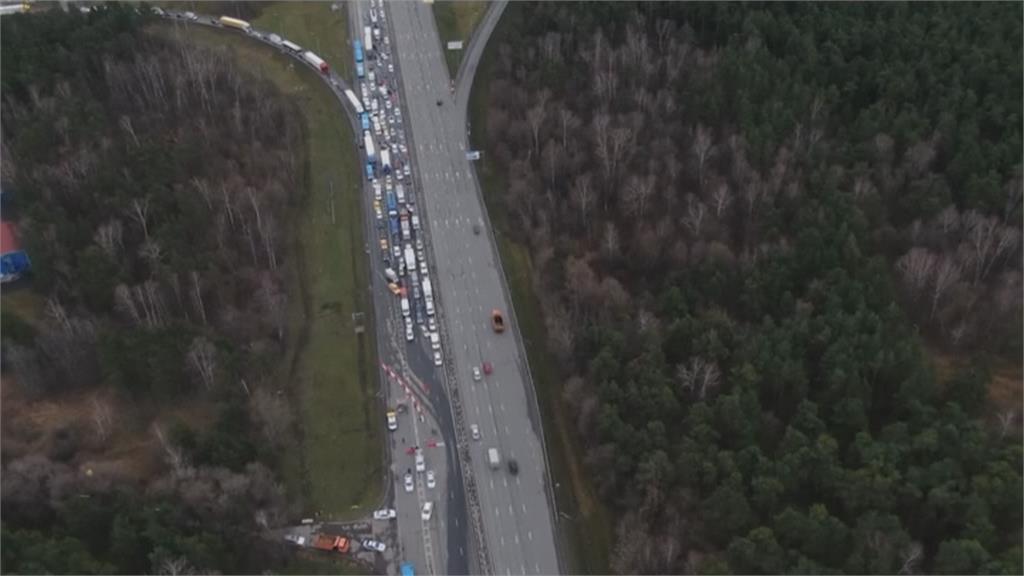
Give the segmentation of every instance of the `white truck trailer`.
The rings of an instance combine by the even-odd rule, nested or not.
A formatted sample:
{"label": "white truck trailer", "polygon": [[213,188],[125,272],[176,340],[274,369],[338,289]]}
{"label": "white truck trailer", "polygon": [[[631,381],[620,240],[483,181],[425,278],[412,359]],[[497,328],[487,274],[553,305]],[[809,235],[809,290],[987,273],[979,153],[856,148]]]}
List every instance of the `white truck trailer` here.
{"label": "white truck trailer", "polygon": [[320,71],[320,72],[325,74],[329,72],[328,64],[314,53],[310,51],[307,51],[302,54],[302,58]]}
{"label": "white truck trailer", "polygon": [[416,270],[416,264],[415,253],[412,246],[407,244],[404,250],[404,259],[406,266],[409,270]]}
{"label": "white truck trailer", "polygon": [[373,49],[373,37],[372,32],[370,26],[364,26],[364,41],[366,53],[369,54]]}
{"label": "white truck trailer", "polygon": [[364,131],[364,144],[367,157],[368,161],[372,162],[376,162],[376,154],[373,139],[369,131]]}
{"label": "white truck trailer", "polygon": [[348,99],[353,106],[354,109],[357,114],[363,114],[365,110],[361,102],[354,92],[350,89],[346,89],[345,94]]}

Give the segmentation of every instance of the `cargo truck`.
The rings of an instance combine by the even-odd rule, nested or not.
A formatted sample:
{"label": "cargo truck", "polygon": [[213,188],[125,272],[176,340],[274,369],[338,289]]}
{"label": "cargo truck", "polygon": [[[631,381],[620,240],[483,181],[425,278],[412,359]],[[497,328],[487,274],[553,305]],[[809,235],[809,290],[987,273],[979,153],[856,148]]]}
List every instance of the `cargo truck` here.
{"label": "cargo truck", "polygon": [[385,147],[380,151],[382,173],[386,175],[390,174],[391,168],[390,151]]}
{"label": "cargo truck", "polygon": [[325,74],[329,72],[329,68],[327,63],[314,53],[310,51],[307,51],[302,54],[303,59],[321,72]]}
{"label": "cargo truck", "polygon": [[353,106],[357,114],[363,114],[365,110],[361,102],[354,92],[350,89],[345,90],[345,94],[347,98]]}
{"label": "cargo truck", "polygon": [[492,469],[499,469],[501,461],[498,450],[495,448],[488,448],[488,460],[489,464]]}
{"label": "cargo truck", "polygon": [[219,21],[222,26],[234,28],[238,29],[248,34],[252,33],[252,27],[250,23],[246,21],[226,16],[220,16]]}
{"label": "cargo truck", "polygon": [[343,554],[350,552],[350,544],[349,539],[344,537],[325,534],[317,534],[312,543],[312,547],[320,550],[329,551],[336,551]]}
{"label": "cargo truck", "polygon": [[406,267],[410,270],[415,270],[416,266],[415,253],[411,245],[406,244],[404,251],[404,260]]}
{"label": "cargo truck", "polygon": [[23,13],[28,12],[30,8],[28,4],[14,4],[8,5],[0,6],[0,15],[7,15],[12,14]]}
{"label": "cargo truck", "polygon": [[396,193],[398,197],[398,201],[401,203],[405,203],[406,200],[405,195],[404,186],[400,183],[396,185]]}
{"label": "cargo truck", "polygon": [[432,292],[432,286],[429,277],[424,277],[422,281],[422,291],[425,299],[432,300],[433,295]]}
{"label": "cargo truck", "polygon": [[372,137],[369,131],[364,131],[364,143],[367,159],[371,163],[376,162],[376,154]]}
{"label": "cargo truck", "polygon": [[368,53],[373,51],[373,37],[370,26],[364,26],[364,36],[365,48]]}
{"label": "cargo truck", "polygon": [[295,53],[298,53],[302,51],[302,47],[288,40],[283,40],[281,45],[287,49]]}

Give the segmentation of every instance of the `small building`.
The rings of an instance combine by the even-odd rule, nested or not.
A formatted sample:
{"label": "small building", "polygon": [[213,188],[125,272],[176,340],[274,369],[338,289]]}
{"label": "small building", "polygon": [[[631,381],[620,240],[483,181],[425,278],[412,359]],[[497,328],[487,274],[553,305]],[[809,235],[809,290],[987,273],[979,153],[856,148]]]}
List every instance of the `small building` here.
{"label": "small building", "polygon": [[31,264],[28,255],[20,246],[17,240],[16,229],[12,222],[2,221],[0,225],[0,284],[16,280],[29,270]]}

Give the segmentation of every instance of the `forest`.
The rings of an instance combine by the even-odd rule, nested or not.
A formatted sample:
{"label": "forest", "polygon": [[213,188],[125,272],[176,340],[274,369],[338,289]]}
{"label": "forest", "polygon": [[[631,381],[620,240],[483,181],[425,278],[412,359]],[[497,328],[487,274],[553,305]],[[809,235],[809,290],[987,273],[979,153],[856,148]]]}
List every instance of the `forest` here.
{"label": "forest", "polygon": [[[501,232],[530,249],[533,289],[543,309],[548,349],[559,363],[561,396],[585,451],[584,462],[598,492],[615,516],[611,569],[618,573],[1020,573],[1022,566],[1022,444],[1019,403],[1022,340],[1021,197],[1022,5],[1006,3],[590,3],[510,3],[491,42],[483,150],[500,183],[489,209]],[[995,375],[1008,372],[1018,401],[1002,405],[989,399]]]}
{"label": "forest", "polygon": [[[56,10],[2,18],[2,150],[4,217],[16,221],[34,266],[30,279],[5,290],[3,311],[4,429],[2,503],[2,571],[6,573],[253,573],[282,566],[287,552],[276,542],[253,546],[265,532],[297,514],[286,498],[277,469],[282,451],[296,442],[288,396],[272,380],[285,343],[290,209],[303,198],[304,127],[297,111],[267,82],[238,71],[225,53],[211,53],[143,32],[150,17],[115,2],[86,14]],[[82,398],[81,414],[71,424],[42,432],[29,430],[29,411],[63,398]],[[124,457],[136,445],[146,447],[155,467]],[[37,310],[13,304],[39,300]],[[15,389],[24,404],[10,405]]]}

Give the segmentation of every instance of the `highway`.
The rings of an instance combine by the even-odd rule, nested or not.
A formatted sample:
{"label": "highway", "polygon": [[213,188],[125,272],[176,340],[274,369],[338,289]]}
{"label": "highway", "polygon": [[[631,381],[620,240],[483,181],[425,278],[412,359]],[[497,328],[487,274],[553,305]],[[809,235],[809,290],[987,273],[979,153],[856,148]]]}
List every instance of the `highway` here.
{"label": "highway", "polygon": [[[397,515],[395,520],[369,520],[372,538],[387,544],[383,553],[359,550],[360,557],[368,554],[384,565],[383,572],[398,574],[400,563],[409,562],[421,573],[468,574],[468,549],[462,476],[456,456],[452,416],[441,380],[443,372],[435,367],[426,336],[425,321],[418,323],[414,342],[407,342],[402,310],[388,288],[384,273],[384,261],[377,243],[379,220],[373,209],[374,190],[363,174],[361,181],[362,203],[371,279],[368,287],[373,301],[372,317],[364,318],[364,325],[374,330],[380,364],[381,396],[388,408],[397,410],[398,430],[389,434],[384,459],[389,465],[384,500],[392,503]],[[362,135],[359,118],[345,94],[350,84],[332,70],[324,74],[316,73],[331,88],[353,128],[353,135]],[[222,28],[216,16],[167,10],[156,12],[172,21]],[[299,47],[291,51],[269,32],[251,29],[248,37],[272,46],[304,66],[316,69],[300,56]],[[285,530],[294,536],[304,536],[308,545],[311,535],[321,529],[329,533],[348,534],[345,525],[328,522],[319,527],[301,526]],[[358,10],[367,3],[350,3],[355,11],[352,38],[360,38],[362,31]],[[421,472],[415,470],[414,446],[421,448],[427,469]],[[435,512],[430,520],[421,519],[423,503],[434,502]],[[404,480],[408,472],[414,477],[414,490],[407,493]],[[436,487],[429,488],[426,482],[426,470],[436,474]],[[416,194],[410,186],[408,200],[413,203]],[[359,82],[350,88],[359,93]]]}
{"label": "highway", "polygon": [[[419,573],[469,574],[466,509],[463,484],[457,456],[452,416],[441,371],[435,367],[422,324],[416,324],[414,343],[407,343],[398,299],[387,288],[383,256],[376,245],[378,241],[377,218],[371,208],[372,190],[370,183],[364,180],[366,235],[373,279],[371,290],[377,315],[378,354],[386,368],[381,372],[388,407],[404,404],[408,411],[399,417],[399,430],[390,437],[390,479],[394,507],[398,515],[395,537],[396,550],[388,573],[397,573],[398,564],[409,561]],[[385,88],[398,89],[394,74],[389,74],[382,53],[393,51],[382,42],[390,30],[379,4],[375,4],[376,23],[370,20],[371,2],[349,2],[349,35],[352,40],[363,39],[365,25],[375,26],[381,31],[372,50],[365,50],[367,77],[372,69]],[[420,446],[428,467],[436,473],[437,488],[426,489],[424,473],[416,473],[413,454],[408,452],[411,446]],[[421,194],[413,182],[406,180],[407,206],[412,207]],[[421,521],[420,512],[427,500],[436,507],[431,521]],[[361,85],[369,86],[368,78],[365,83],[353,78],[356,92],[368,108],[371,102],[362,96]],[[404,477],[408,472],[415,477],[415,491],[405,492]],[[380,151],[388,144],[378,132],[373,135]],[[428,233],[424,230],[415,235],[429,245]],[[390,126],[396,134],[402,133],[402,125]],[[403,278],[403,285],[409,286],[410,274]],[[415,405],[423,409],[421,419]]]}
{"label": "highway", "polygon": [[[531,386],[507,293],[475,177],[466,158],[467,145],[465,107],[471,75],[461,77],[457,105],[451,90],[430,5],[419,2],[388,2],[389,22],[397,55],[404,104],[407,110],[406,128],[410,138],[431,240],[432,254],[443,319],[442,334],[451,373],[448,385],[457,387],[465,425],[478,424],[482,440],[471,444],[469,452],[491,567],[494,574],[559,574],[540,424],[535,408]],[[510,329],[499,335],[491,329],[491,309],[501,310]],[[489,361],[494,371],[476,384],[471,376],[473,367]],[[493,471],[486,461],[487,448],[498,448],[503,460],[500,468]],[[518,461],[519,474],[511,474],[505,464],[510,458]],[[482,234],[473,233],[473,224],[483,225]],[[474,59],[466,62],[476,68]]]}

